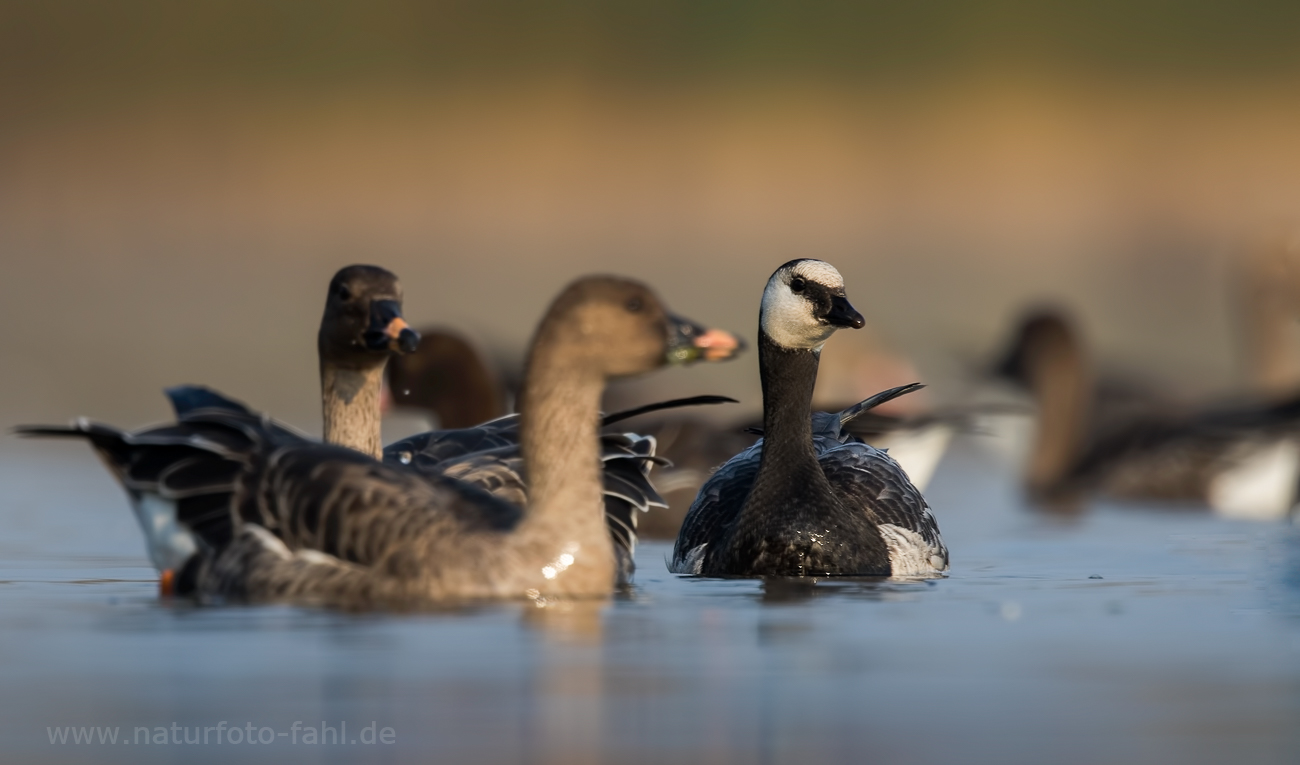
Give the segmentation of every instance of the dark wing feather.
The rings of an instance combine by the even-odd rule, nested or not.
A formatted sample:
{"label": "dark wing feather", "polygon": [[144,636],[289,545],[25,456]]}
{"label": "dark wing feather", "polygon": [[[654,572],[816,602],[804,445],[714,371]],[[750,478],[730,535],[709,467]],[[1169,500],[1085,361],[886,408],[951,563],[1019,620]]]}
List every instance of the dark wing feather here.
{"label": "dark wing feather", "polygon": [[275,449],[242,475],[239,512],[241,520],[258,524],[280,538],[290,550],[307,549],[322,551],[343,560],[363,565],[374,565],[385,553],[435,522],[474,530],[510,528],[521,516],[515,507],[492,499],[486,492],[460,482],[385,465],[345,447],[308,443]]}
{"label": "dark wing feather", "polygon": [[208,571],[206,592],[220,594],[256,594],[250,585],[259,574],[231,560],[217,566],[225,551],[255,527],[266,529],[287,550],[314,550],[336,557],[340,563],[323,566],[373,565],[392,548],[418,534],[457,527],[468,530],[511,528],[521,515],[518,509],[469,484],[381,464],[350,449],[316,443],[258,414],[230,407],[185,408],[181,423],[129,433],[83,421],[69,427],[19,427],[21,435],[85,438],[91,442],[132,496],[153,495],[175,505],[177,522],[198,538],[200,562],[187,564],[181,581],[195,587]]}
{"label": "dark wing feather", "polygon": [[941,557],[943,564],[933,566],[941,571],[947,566],[948,552],[941,538],[937,522],[924,498],[898,464],[883,451],[862,443],[850,442],[826,449],[819,454],[819,464],[841,501],[870,515],[877,524],[888,524],[916,535],[926,548],[926,558]]}
{"label": "dark wing feather", "polygon": [[384,449],[384,461],[414,466],[422,472],[432,470],[445,461],[461,458],[472,454],[514,446],[518,443],[519,414],[511,414],[471,428],[431,431],[406,438],[393,443]]}
{"label": "dark wing feather", "polygon": [[759,440],[754,445],[727,461],[704,483],[687,513],[679,531],[670,566],[672,572],[689,574],[698,573],[705,557],[717,551],[717,543],[728,535],[728,530],[736,522],[760,466],[763,441]]}

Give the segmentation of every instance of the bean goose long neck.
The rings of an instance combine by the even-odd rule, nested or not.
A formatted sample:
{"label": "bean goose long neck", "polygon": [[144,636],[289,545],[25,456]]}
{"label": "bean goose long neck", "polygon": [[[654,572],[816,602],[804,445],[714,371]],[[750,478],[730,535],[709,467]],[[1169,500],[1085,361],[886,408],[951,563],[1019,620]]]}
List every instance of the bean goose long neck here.
{"label": "bean goose long neck", "polygon": [[383,365],[359,369],[345,368],[321,359],[321,381],[323,420],[323,437],[326,442],[351,448],[382,460],[380,395],[382,388]]}
{"label": "bean goose long neck", "polygon": [[529,508],[519,531],[519,541],[554,550],[555,556],[571,556],[595,575],[612,581],[614,564],[603,512],[598,435],[600,398],[605,380],[603,374],[586,358],[583,349],[565,337],[563,322],[544,322],[530,352],[520,404],[520,435],[522,452],[529,476]]}

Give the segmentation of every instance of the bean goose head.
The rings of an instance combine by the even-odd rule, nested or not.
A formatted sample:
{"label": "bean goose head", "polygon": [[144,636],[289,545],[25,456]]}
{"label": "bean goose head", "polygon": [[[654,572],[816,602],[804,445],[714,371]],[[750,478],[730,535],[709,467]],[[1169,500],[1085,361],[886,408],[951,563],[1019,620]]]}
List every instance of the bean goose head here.
{"label": "bean goose head", "polygon": [[764,291],[760,312],[760,329],[777,346],[793,350],[818,350],[835,331],[841,328],[861,328],[864,324],[864,318],[847,300],[842,276],[834,267],[823,261],[811,259],[797,259],[782,265],[771,276]]}
{"label": "bean goose head", "polygon": [[419,334],[409,327],[401,315],[402,291],[396,276],[387,270],[375,266],[353,265],[342,269],[332,278],[318,338],[318,347],[321,359],[341,367],[363,369],[381,366],[392,352],[409,353],[415,349],[420,339]]}
{"label": "bean goose head", "polygon": [[1082,350],[1081,344],[1069,318],[1062,312],[1052,308],[1041,308],[1031,312],[1023,318],[1009,347],[995,369],[995,375],[1023,387],[1033,389],[1051,381],[1044,378],[1071,374],[1075,366],[1081,364]]}
{"label": "bean goose head", "polygon": [[554,301],[539,331],[541,337],[548,337],[566,346],[572,362],[596,371],[606,377],[619,377],[647,372],[665,364],[684,364],[700,360],[715,361],[730,359],[743,350],[744,344],[734,334],[718,329],[709,329],[669,312],[655,293],[643,284],[619,277],[593,276],[579,279],[568,286]]}

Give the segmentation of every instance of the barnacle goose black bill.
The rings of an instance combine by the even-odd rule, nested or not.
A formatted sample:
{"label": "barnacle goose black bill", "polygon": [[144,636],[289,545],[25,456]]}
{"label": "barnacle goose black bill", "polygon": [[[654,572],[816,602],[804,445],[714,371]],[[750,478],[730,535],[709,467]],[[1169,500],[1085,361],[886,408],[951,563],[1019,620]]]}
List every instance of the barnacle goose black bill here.
{"label": "barnacle goose black bill", "polygon": [[833,326],[840,327],[858,329],[863,327],[865,323],[864,317],[850,304],[846,297],[839,295],[831,295],[831,309],[824,317],[825,321]]}

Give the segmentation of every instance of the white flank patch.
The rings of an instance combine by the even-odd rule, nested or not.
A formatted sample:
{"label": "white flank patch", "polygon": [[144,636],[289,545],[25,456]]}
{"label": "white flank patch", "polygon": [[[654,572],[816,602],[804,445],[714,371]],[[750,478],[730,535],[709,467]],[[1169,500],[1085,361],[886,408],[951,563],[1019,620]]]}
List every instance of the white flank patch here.
{"label": "white flank patch", "polygon": [[943,550],[930,545],[917,532],[890,524],[879,524],[879,529],[889,551],[892,576],[933,576],[947,570],[948,563]]}
{"label": "white flank patch", "polygon": [[152,494],[141,494],[132,505],[145,536],[149,557],[159,571],[169,570],[178,571],[197,550],[197,545],[191,533],[177,524],[175,503]]}
{"label": "white flank patch", "polygon": [[680,563],[668,566],[671,573],[680,574],[699,575],[701,571],[707,543],[698,546],[688,551]]}
{"label": "white flank patch", "polygon": [[1210,483],[1208,501],[1218,515],[1234,519],[1266,521],[1285,519],[1296,501],[1297,482],[1300,478],[1300,444],[1292,439],[1282,439],[1269,444],[1257,446],[1249,450],[1234,467],[1222,472]]}
{"label": "white flank patch", "polygon": [[789,269],[781,269],[772,275],[764,290],[760,314],[760,325],[764,333],[781,347],[795,349],[817,349],[836,331],[837,327],[822,323],[813,316],[813,304],[801,294],[790,291],[789,282],[796,275],[834,290],[843,289],[843,278],[834,267],[821,261],[804,261]]}

